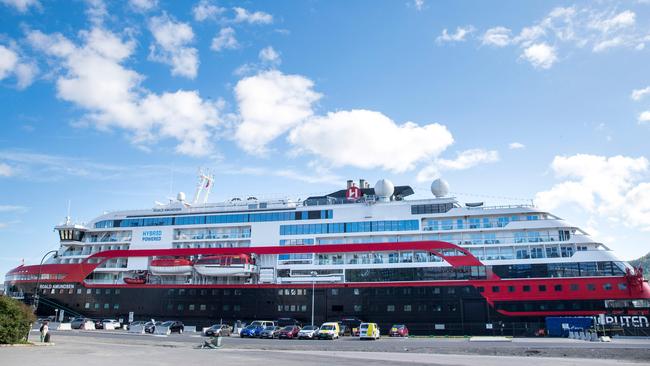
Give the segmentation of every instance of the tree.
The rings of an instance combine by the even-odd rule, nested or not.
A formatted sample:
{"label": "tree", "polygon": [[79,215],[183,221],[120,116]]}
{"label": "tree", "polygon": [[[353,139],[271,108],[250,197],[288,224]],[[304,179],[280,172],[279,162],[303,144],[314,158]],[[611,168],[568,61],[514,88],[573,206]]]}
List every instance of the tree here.
{"label": "tree", "polygon": [[0,296],[0,344],[7,344],[20,343],[26,341],[26,337],[30,329],[30,327],[36,320],[31,308],[19,301],[6,296]]}

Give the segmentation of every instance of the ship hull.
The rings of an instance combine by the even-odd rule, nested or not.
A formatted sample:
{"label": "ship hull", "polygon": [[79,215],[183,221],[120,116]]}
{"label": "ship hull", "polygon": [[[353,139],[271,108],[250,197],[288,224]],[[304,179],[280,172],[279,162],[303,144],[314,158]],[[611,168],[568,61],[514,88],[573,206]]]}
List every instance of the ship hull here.
{"label": "ship hull", "polygon": [[[641,318],[635,321],[641,326],[623,330],[630,334],[650,335],[648,324],[649,308],[617,309],[607,308],[603,299],[563,300],[562,294],[557,294],[556,300],[531,300],[518,302],[526,305],[526,310],[512,306],[513,301],[489,301],[475,286],[462,283],[435,283],[404,285],[374,283],[376,284],[317,285],[314,289],[314,324],[352,317],[377,323],[385,332],[395,323],[407,324],[412,335],[489,335],[534,336],[544,329],[546,316],[597,316],[601,314],[622,315]],[[125,320],[132,311],[135,320],[181,320],[187,325],[208,326],[222,321],[233,324],[239,321],[246,323],[256,319],[294,318],[305,324],[311,323],[311,284],[260,286],[176,286],[170,285],[150,286],[98,285],[90,287],[83,284],[40,284],[41,290],[38,314],[52,315],[55,308],[65,310],[68,315],[80,314],[93,318],[121,318]],[[27,301],[31,299],[35,283],[20,283],[11,286],[12,290],[24,293]]]}

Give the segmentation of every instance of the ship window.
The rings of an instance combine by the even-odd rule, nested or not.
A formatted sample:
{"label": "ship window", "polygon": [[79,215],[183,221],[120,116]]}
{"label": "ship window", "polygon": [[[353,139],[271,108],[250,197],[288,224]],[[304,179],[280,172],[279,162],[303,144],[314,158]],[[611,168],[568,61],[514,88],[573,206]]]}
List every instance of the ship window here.
{"label": "ship window", "polygon": [[110,295],[111,291],[110,289],[106,289],[105,292],[106,295]]}
{"label": "ship window", "polygon": [[457,308],[455,304],[448,304],[448,311],[453,312],[457,311]]}
{"label": "ship window", "polygon": [[362,305],[355,304],[354,307],[354,311],[357,312],[361,312],[362,310]]}
{"label": "ship window", "polygon": [[356,287],[353,291],[354,295],[358,295],[360,294],[360,290],[357,288]]}
{"label": "ship window", "polygon": [[484,287],[482,286],[480,286],[477,288],[479,293],[483,293],[484,291]]}
{"label": "ship window", "polygon": [[610,290],[612,289],[612,285],[610,283],[607,283],[603,284],[603,289],[606,290]]}
{"label": "ship window", "polygon": [[99,309],[100,308],[100,304],[99,303],[95,303],[94,306],[95,309]]}
{"label": "ship window", "polygon": [[449,287],[447,293],[450,294],[455,294],[455,288],[451,287]]}
{"label": "ship window", "polygon": [[524,285],[523,288],[523,292],[530,292],[531,289],[530,285]]}
{"label": "ship window", "polygon": [[281,295],[279,296],[283,295],[283,291],[284,293],[283,289],[278,289],[278,295]]}
{"label": "ship window", "polygon": [[492,292],[496,293],[500,292],[500,287],[498,286],[492,286]]}
{"label": "ship window", "polygon": [[432,307],[432,310],[436,312],[438,312],[442,311],[442,306],[438,304],[434,304]]}
{"label": "ship window", "polygon": [[515,286],[508,286],[508,292],[512,293],[515,292]]}
{"label": "ship window", "polygon": [[413,307],[409,304],[405,305],[404,306],[404,312],[411,312],[412,308]]}
{"label": "ship window", "polygon": [[188,308],[189,311],[193,311],[195,310],[195,306],[194,304],[190,304]]}
{"label": "ship window", "polygon": [[91,294],[92,293],[92,289],[86,289],[86,294]]}
{"label": "ship window", "polygon": [[233,305],[233,311],[238,312],[240,311],[240,305]]}
{"label": "ship window", "polygon": [[545,292],[547,289],[546,285],[540,285],[539,284],[538,289],[540,292]]}
{"label": "ship window", "polygon": [[120,289],[115,289],[115,295],[119,295],[120,293]]}
{"label": "ship window", "polygon": [[577,284],[571,284],[570,286],[570,290],[573,291],[578,291],[579,289],[579,285]]}
{"label": "ship window", "polygon": [[81,291],[81,289],[77,289],[76,292],[76,294],[81,294],[82,289]]}
{"label": "ship window", "polygon": [[335,296],[338,295],[339,295],[339,289],[335,288],[331,289],[331,294]]}
{"label": "ship window", "polygon": [[85,303],[85,308],[88,309],[90,308],[90,303]]}
{"label": "ship window", "polygon": [[387,305],[387,310],[385,311],[390,312],[394,312],[395,310],[395,306],[393,305]]}
{"label": "ship window", "polygon": [[120,306],[120,305],[116,303],[116,304],[113,305],[113,309],[116,310],[118,310]]}
{"label": "ship window", "polygon": [[282,311],[282,305],[277,305],[277,311],[280,312]]}
{"label": "ship window", "polygon": [[596,290],[596,286],[593,284],[587,284],[587,289],[590,291],[594,291]]}
{"label": "ship window", "polygon": [[554,286],[554,291],[559,292],[561,292],[563,288],[562,289],[562,285],[558,285],[560,284]]}
{"label": "ship window", "polygon": [[228,304],[224,304],[222,308],[223,308],[223,311],[230,311],[230,305]]}
{"label": "ship window", "polygon": [[201,304],[200,307],[200,311],[204,311],[206,310],[206,306],[205,304]]}
{"label": "ship window", "polygon": [[178,311],[182,311],[184,307],[183,304],[178,304],[177,309]]}
{"label": "ship window", "polygon": [[624,283],[619,283],[618,286],[619,290],[627,290],[627,285]]}
{"label": "ship window", "polygon": [[434,287],[433,290],[433,294],[440,294],[440,288],[438,287]]}

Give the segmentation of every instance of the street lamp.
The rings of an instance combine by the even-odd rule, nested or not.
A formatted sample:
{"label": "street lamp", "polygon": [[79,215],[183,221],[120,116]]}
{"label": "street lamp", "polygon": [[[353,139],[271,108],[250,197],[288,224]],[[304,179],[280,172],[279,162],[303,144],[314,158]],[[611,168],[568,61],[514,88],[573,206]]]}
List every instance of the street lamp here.
{"label": "street lamp", "polygon": [[46,253],[45,253],[40,262],[36,285],[34,293],[34,313],[36,313],[38,308],[39,302],[39,292],[38,294],[42,271],[42,267],[43,263],[47,256],[53,253],[55,253],[54,259],[55,257],[56,259],[56,253],[59,251],[55,250],[52,250]]}
{"label": "street lamp", "polygon": [[311,324],[313,328],[314,322],[314,309],[315,289],[315,277],[316,277],[318,273],[315,271],[311,271],[310,274],[312,277],[312,295],[311,314]]}

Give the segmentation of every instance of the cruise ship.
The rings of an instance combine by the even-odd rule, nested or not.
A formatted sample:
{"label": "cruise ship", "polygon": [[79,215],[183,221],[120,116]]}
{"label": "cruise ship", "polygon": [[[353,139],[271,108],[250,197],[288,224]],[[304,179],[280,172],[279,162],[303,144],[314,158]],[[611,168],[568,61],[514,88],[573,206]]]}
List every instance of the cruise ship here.
{"label": "cruise ship", "polygon": [[633,268],[578,227],[532,205],[488,206],[481,202],[462,203],[450,196],[448,184],[439,178],[431,184],[432,197],[425,199],[406,199],[415,193],[410,186],[396,186],[382,178],[372,188],[366,180],[350,181],[338,191],[301,200],[260,200],[254,197],[234,198],[222,203],[207,203],[214,177],[202,171],[199,176],[196,192],[191,202],[180,192],[176,199],[149,209],[108,212],[83,225],[69,220],[55,227],[61,246],[40,265],[21,265],[5,274],[5,293],[35,306],[40,314],[53,314],[55,308],[66,314],[96,318],[175,319],[196,325],[264,319],[293,318],[303,323],[358,319],[378,323],[384,331],[394,323],[406,324],[413,334],[485,334],[530,335],[539,333],[548,316],[592,316],[604,323],[647,329],[650,310],[650,288],[640,268]]}

